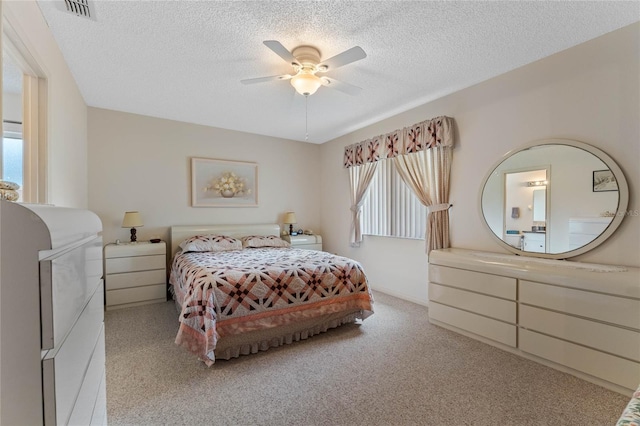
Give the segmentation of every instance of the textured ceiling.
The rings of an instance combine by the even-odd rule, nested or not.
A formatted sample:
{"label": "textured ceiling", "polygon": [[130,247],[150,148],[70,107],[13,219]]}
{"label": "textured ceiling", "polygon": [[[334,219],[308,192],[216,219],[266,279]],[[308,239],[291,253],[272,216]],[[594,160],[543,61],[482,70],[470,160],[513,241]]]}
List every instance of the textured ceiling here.
{"label": "textured ceiling", "polygon": [[51,0],[38,2],[88,105],[92,106],[296,140],[305,140],[305,101],[286,80],[243,86],[241,79],[291,73],[291,67],[261,42],[276,39],[290,50],[300,45],[314,45],[325,59],[359,44],[368,55],[365,59],[334,70],[326,75],[362,88],[360,95],[352,96],[324,87],[308,98],[308,142],[321,143],[627,25],[640,20],[640,2],[590,1],[445,2],[367,1],[226,2],[210,1],[92,1],[95,21],[64,13]]}

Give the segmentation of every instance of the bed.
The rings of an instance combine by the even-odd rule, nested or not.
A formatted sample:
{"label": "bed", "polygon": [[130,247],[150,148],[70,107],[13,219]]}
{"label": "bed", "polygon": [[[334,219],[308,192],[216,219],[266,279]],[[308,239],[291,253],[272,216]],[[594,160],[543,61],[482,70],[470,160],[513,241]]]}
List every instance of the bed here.
{"label": "bed", "polygon": [[280,235],[280,227],[276,224],[252,225],[171,226],[171,254],[170,289],[179,312],[179,328],[175,342],[193,353],[209,367],[218,359],[229,359],[297,341],[345,324],[365,319],[373,313],[373,300],[362,266],[354,260],[324,252],[292,248],[276,236]]}
{"label": "bed", "polygon": [[637,389],[632,396],[630,400],[616,424],[616,426],[636,426],[640,425],[640,384]]}

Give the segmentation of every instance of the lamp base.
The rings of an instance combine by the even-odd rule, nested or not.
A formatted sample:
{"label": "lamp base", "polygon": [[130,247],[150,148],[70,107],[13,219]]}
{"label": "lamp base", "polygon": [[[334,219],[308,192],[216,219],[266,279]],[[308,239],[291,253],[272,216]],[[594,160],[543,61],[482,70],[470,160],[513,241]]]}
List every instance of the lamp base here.
{"label": "lamp base", "polygon": [[135,228],[131,228],[130,234],[131,233],[130,241],[133,243],[135,243],[137,241],[136,230]]}

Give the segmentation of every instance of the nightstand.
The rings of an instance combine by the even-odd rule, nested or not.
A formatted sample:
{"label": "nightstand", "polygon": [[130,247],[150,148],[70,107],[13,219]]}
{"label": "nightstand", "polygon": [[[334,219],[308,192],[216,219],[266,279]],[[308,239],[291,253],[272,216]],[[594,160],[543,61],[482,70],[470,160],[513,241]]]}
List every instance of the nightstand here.
{"label": "nightstand", "polygon": [[114,244],[107,244],[104,249],[105,267],[106,305],[108,310],[166,301],[166,243],[162,241],[158,243],[143,242]]}
{"label": "nightstand", "polygon": [[322,251],[322,237],[319,235],[297,235],[293,236],[289,235],[283,235],[282,239],[289,242],[293,248],[298,248],[314,250]]}

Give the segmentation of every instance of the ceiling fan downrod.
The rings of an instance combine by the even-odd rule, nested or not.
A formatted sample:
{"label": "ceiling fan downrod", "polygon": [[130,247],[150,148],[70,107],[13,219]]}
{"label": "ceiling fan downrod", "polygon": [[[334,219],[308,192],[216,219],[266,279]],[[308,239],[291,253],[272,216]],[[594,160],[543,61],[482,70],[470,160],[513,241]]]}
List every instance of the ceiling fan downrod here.
{"label": "ceiling fan downrod", "polygon": [[305,97],[305,141],[308,141],[308,99],[309,95],[304,95]]}

